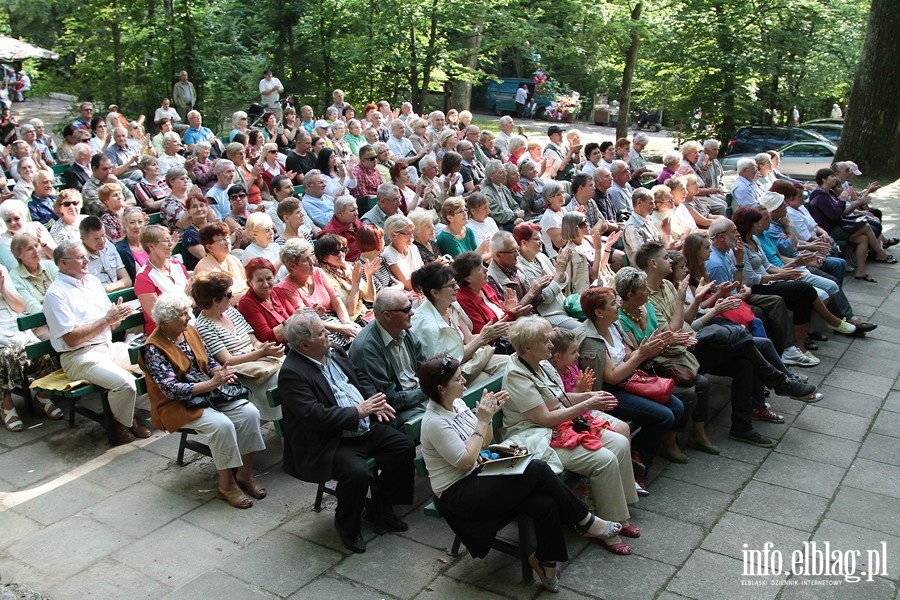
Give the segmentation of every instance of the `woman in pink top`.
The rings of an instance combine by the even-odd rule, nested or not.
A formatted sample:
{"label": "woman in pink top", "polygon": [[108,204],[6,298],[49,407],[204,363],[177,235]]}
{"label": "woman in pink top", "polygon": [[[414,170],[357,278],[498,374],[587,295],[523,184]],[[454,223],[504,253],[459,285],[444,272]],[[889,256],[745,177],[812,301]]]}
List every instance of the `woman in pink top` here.
{"label": "woman in pink top", "polygon": [[296,238],[287,242],[282,248],[280,256],[288,274],[275,288],[272,293],[295,311],[302,310],[315,310],[322,319],[332,342],[347,348],[362,327],[351,321],[345,305],[321,269],[315,266],[311,255],[312,247],[306,239]]}

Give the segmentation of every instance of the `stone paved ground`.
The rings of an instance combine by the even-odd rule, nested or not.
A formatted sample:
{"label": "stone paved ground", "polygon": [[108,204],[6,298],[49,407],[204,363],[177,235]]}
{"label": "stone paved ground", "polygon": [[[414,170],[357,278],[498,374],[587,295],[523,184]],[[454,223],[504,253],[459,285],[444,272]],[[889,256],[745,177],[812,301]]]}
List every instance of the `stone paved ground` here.
{"label": "stone paved ground", "polygon": [[[311,512],[315,487],[284,475],[280,463],[281,444],[269,426],[265,429],[268,447],[256,464],[270,496],[243,512],[214,499],[214,471],[209,459],[197,459],[184,468],[174,464],[178,438],[166,434],[110,450],[99,427],[80,418],[74,428],[25,416],[29,430],[14,435],[0,429],[0,578],[29,586],[55,599],[265,599],[474,598],[532,598],[542,594],[538,587],[521,583],[517,562],[495,552],[483,560],[447,556],[452,536],[445,523],[424,517],[420,508],[430,495],[425,481],[417,481],[416,506],[407,507],[408,533],[379,536],[365,528],[369,552],[356,556],[343,549],[332,527],[333,500],[327,499],[322,513]],[[900,295],[895,294],[900,268],[876,265],[870,269],[878,284],[847,283],[847,292],[858,314],[880,324],[865,340],[833,336],[818,353],[823,363],[807,372],[827,398],[811,406],[778,397],[773,406],[788,417],[785,425],[760,424],[760,430],[780,441],[771,451],[732,442],[727,437],[728,412],[724,386],[714,386],[714,413],[709,429],[723,456],[712,457],[688,450],[690,465],[671,465],[659,459],[650,492],[634,511],[634,522],[644,531],[631,557],[618,557],[571,535],[569,563],[563,567],[561,598],[658,599],[824,598],[897,599],[900,571],[900,443]],[[863,551],[855,572],[870,570],[865,551],[887,545],[887,564],[873,580],[847,584],[839,577],[742,577],[742,545],[760,551],[768,541],[788,559],[807,542],[830,543],[832,549]],[[896,233],[899,212],[893,201],[884,201],[888,229]],[[893,185],[881,197],[900,198],[900,191]]]}

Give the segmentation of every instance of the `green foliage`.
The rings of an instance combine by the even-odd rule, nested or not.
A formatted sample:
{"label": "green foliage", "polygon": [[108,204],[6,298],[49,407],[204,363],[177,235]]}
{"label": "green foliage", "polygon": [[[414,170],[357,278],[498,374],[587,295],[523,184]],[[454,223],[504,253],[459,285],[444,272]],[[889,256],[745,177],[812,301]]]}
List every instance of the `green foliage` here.
{"label": "green foliage", "polygon": [[[624,0],[486,0],[254,0],[44,0],[39,11],[30,0],[4,0],[0,13],[0,29],[60,53],[61,61],[29,63],[36,85],[104,103],[118,103],[126,115],[150,114],[169,93],[180,69],[186,69],[197,87],[208,125],[221,129],[232,111],[258,101],[257,84],[266,65],[273,68],[290,93],[320,114],[331,101],[331,90],[340,86],[357,108],[383,98],[395,103],[409,99],[420,109],[441,107],[452,82],[462,80],[477,85],[492,77],[531,76],[535,68],[532,52],[541,54],[540,66],[565,93],[578,90],[587,101],[597,92],[608,93],[610,100],[620,97],[625,60],[631,41],[631,3]],[[664,109],[667,123],[691,123],[693,115],[703,113],[696,126],[724,132],[722,127],[764,120],[766,108],[777,108],[784,116],[796,104],[807,119],[822,115],[833,102],[846,103],[861,49],[868,9],[867,0],[648,0],[643,3],[640,50],[631,105]]]}

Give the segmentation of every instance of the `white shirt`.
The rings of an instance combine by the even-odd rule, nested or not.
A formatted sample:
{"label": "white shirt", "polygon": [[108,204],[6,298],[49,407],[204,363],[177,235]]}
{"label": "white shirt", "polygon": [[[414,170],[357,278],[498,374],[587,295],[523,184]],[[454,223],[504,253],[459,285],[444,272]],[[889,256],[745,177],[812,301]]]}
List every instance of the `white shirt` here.
{"label": "white shirt", "polygon": [[88,274],[79,280],[61,272],[50,286],[44,299],[43,310],[50,332],[51,345],[58,352],[67,352],[86,346],[109,342],[112,338],[110,328],[106,327],[100,333],[76,346],[70,346],[63,340],[63,336],[73,331],[77,326],[91,323],[104,317],[112,304],[101,283],[95,276]]}
{"label": "white shirt", "polygon": [[410,244],[405,255],[400,254],[393,246],[389,246],[385,247],[381,256],[384,261],[389,267],[396,264],[407,279],[411,277],[411,273],[421,268],[424,264],[418,249],[414,244]]}
{"label": "white shirt", "polygon": [[161,107],[157,108],[154,115],[154,122],[158,123],[162,118],[168,118],[174,123],[180,122],[180,117],[177,112],[176,109],[170,106],[168,109],[164,109]]}
{"label": "white shirt", "polygon": [[526,88],[521,87],[517,89],[515,97],[515,102],[518,104],[526,104],[527,100],[528,93]]}
{"label": "white shirt", "polygon": [[392,135],[387,142],[388,148],[393,155],[398,158],[405,158],[411,154],[415,155],[415,151],[410,140],[406,138],[398,138]]}
{"label": "white shirt", "polygon": [[800,207],[796,208],[788,206],[787,210],[787,214],[790,220],[792,226],[799,239],[803,241],[807,241],[817,236],[816,229],[817,224],[807,209],[804,205],[800,205]]}
{"label": "white shirt", "polygon": [[[263,92],[279,88],[284,89],[279,79],[273,76],[271,80],[262,79],[259,84],[259,91],[262,96]],[[280,97],[278,90],[273,93],[262,97],[262,104],[266,106],[272,106],[278,104]]]}
{"label": "white shirt", "polygon": [[554,228],[561,228],[563,217],[566,213],[565,207],[557,212],[547,209],[542,216],[540,222],[542,238],[545,252],[548,258],[553,258],[557,255],[557,251],[555,250],[551,239],[548,233],[549,229]]}
{"label": "white shirt", "polygon": [[495,221],[492,217],[488,216],[482,223],[470,218],[466,226],[473,232],[476,242],[476,246],[480,246],[483,241],[490,238],[499,231],[499,228]]}

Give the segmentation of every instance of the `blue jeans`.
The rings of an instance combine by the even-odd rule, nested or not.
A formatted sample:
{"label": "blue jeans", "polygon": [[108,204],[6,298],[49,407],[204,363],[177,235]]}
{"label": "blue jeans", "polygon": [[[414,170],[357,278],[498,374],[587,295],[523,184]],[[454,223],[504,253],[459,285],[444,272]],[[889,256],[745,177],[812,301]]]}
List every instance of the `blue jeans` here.
{"label": "blue jeans", "polygon": [[653,458],[660,448],[664,437],[671,429],[674,423],[680,419],[684,413],[684,406],[682,402],[677,396],[672,395],[667,405],[625,392],[622,388],[604,384],[603,389],[611,393],[618,399],[619,403],[615,409],[606,413],[620,419],[633,422],[636,426],[641,428],[641,432],[632,442],[632,448],[638,451],[644,464],[649,467]]}

